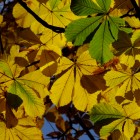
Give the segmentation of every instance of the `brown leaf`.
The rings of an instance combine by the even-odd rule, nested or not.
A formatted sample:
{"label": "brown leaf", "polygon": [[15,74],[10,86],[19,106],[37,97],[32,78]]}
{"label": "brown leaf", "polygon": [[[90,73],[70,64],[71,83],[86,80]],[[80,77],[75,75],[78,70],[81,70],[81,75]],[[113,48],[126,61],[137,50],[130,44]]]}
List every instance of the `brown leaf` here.
{"label": "brown leaf", "polygon": [[55,132],[51,132],[48,134],[46,135],[49,136],[53,138],[54,137],[58,137],[62,134],[58,131],[53,131]]}
{"label": "brown leaf", "polygon": [[15,127],[18,123],[18,120],[13,113],[11,109],[8,105],[7,103],[6,105],[6,127],[9,128]]}
{"label": "brown leaf", "polygon": [[101,74],[99,75],[83,75],[81,79],[81,85],[86,89],[88,93],[93,93],[97,91],[103,89],[101,90],[105,90],[106,89],[105,82]]}
{"label": "brown leaf", "polygon": [[59,131],[60,130],[61,132],[65,132],[66,131],[65,122],[64,120],[60,115],[56,121],[56,125]]}
{"label": "brown leaf", "polygon": [[22,32],[20,29],[19,34],[19,36],[23,38],[25,40],[32,43],[37,44],[41,44],[41,42],[39,38],[28,28],[26,30],[25,28]]}
{"label": "brown leaf", "polygon": [[52,107],[46,114],[44,117],[49,121],[51,122],[55,122],[58,118],[60,115],[58,112],[56,107]]}

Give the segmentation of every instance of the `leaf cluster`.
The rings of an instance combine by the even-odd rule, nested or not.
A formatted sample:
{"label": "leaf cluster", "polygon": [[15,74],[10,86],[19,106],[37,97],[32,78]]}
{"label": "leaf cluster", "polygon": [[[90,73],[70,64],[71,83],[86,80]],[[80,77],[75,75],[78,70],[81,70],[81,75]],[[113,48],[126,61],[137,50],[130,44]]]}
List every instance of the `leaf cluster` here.
{"label": "leaf cluster", "polygon": [[139,133],[140,129],[139,123],[140,117],[140,44],[140,4],[138,0],[133,1],[131,0],[40,0],[17,0],[9,1],[1,0],[2,8],[0,11],[0,138],[3,140],[8,139],[21,140],[19,139],[27,140],[32,139],[39,140],[44,139],[41,130],[44,123],[44,119],[48,121],[47,125],[52,124],[56,126],[56,130],[52,132],[47,133],[46,138],[76,140],[85,134],[91,139],[95,138],[90,130],[94,130],[98,135],[99,139],[127,140],[140,139]]}

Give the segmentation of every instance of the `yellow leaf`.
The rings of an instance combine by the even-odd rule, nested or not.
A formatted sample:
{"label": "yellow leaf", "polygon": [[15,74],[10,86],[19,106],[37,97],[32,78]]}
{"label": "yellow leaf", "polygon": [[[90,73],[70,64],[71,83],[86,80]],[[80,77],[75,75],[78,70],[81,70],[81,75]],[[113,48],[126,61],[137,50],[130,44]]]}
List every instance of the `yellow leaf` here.
{"label": "yellow leaf", "polygon": [[[66,44],[66,36],[65,38],[64,33],[59,34],[61,33],[56,33],[49,29],[44,29],[44,30],[41,36],[40,35],[40,39],[43,44],[52,45],[52,44],[58,46],[58,48],[63,48]],[[34,33],[34,27],[33,29],[31,28],[33,31]],[[36,24],[35,27],[36,29]]]}
{"label": "yellow leaf", "polygon": [[131,56],[130,54],[130,56],[123,54],[120,56],[120,63],[127,65],[129,67],[133,67],[135,63],[135,60],[137,56],[134,58],[134,56]]}
{"label": "yellow leaf", "polygon": [[[17,24],[22,27],[25,28],[30,27],[30,25],[31,25],[33,21],[35,21],[34,17],[29,13],[18,3],[14,6],[13,11],[13,15],[16,20]],[[26,2],[27,6],[33,10],[33,11],[37,11],[38,9],[39,4],[37,0],[27,0]]]}
{"label": "yellow leaf", "polygon": [[124,128],[123,132],[124,130],[124,135],[129,138],[130,138],[134,135],[135,127],[135,126],[132,120],[128,119],[125,123]]}
{"label": "yellow leaf", "polygon": [[51,89],[51,92],[50,97],[54,104],[58,106],[63,106],[69,104],[72,99],[72,95],[74,83],[74,67],[71,68],[54,83]]}
{"label": "yellow leaf", "polygon": [[31,118],[20,118],[22,119],[18,119],[18,123],[15,127],[9,128],[8,128],[4,122],[0,121],[0,136],[1,140],[22,140],[20,139],[25,140],[42,140],[42,136],[41,131],[37,128],[35,124]]}
{"label": "yellow leaf", "polygon": [[131,9],[133,8],[133,6],[130,1],[125,0],[127,1],[119,0],[112,0],[112,2],[111,6],[114,6],[112,12],[111,10],[110,15],[117,16],[119,17],[125,14]]}
{"label": "yellow leaf", "polygon": [[125,19],[131,27],[136,28],[140,28],[140,23],[139,19],[134,16],[132,17],[126,17]]}
{"label": "yellow leaf", "polygon": [[41,71],[35,71],[27,74],[21,77],[20,74],[21,70],[23,70],[23,67],[20,67],[16,64],[14,64],[14,60],[11,59],[6,61],[2,60],[0,62],[0,75],[1,79],[0,80],[1,86],[5,87],[8,93],[16,95],[23,100],[24,106],[26,111],[28,115],[33,116],[42,116],[45,110],[45,106],[44,105],[43,100],[46,96],[48,93],[47,86],[49,82],[49,78],[48,78],[41,73]]}
{"label": "yellow leaf", "polygon": [[[101,91],[96,91],[100,89],[97,89],[93,86],[95,85],[91,85],[94,83],[90,82],[88,83],[91,90],[91,93],[90,93],[82,86],[80,81],[82,76],[82,74],[80,70],[78,69],[77,68],[76,74],[76,78],[74,88],[74,92],[75,94],[73,96],[73,103],[78,110],[83,110],[90,111],[93,106],[94,105],[98,103],[97,98],[97,97]],[[87,82],[86,79],[85,80],[84,78],[85,82]]]}
{"label": "yellow leaf", "polygon": [[116,71],[112,70],[106,73],[104,77],[104,78],[106,81],[106,85],[113,88],[113,87],[117,86],[120,88],[116,91],[116,95],[124,96],[125,94],[126,93],[130,91],[134,92],[135,90],[140,89],[140,72],[136,73],[133,71],[129,69],[126,70],[118,71]]}
{"label": "yellow leaf", "polygon": [[[108,106],[105,111],[104,106],[104,104],[99,104],[93,107],[94,114],[93,114],[92,118],[93,120],[102,119],[100,118],[105,119],[105,116],[109,116],[107,117],[110,118],[120,113],[120,117],[116,120],[111,122],[110,124],[103,126],[100,130],[100,134],[102,138],[104,138],[108,136],[116,130],[119,130],[123,135],[129,139],[133,137],[136,127],[134,121],[135,120],[139,120],[140,118],[140,113],[139,115],[140,109],[140,108],[135,102],[131,102],[124,105],[123,105],[121,110],[120,108],[121,106],[119,105],[110,105],[110,107],[107,103],[107,107]],[[107,113],[108,112],[110,113]]]}
{"label": "yellow leaf", "polygon": [[125,114],[126,112],[126,116],[127,116],[133,120],[136,120],[140,118],[140,112],[139,114],[140,110],[140,107],[134,102],[131,103],[127,105],[124,105],[123,107]]}
{"label": "yellow leaf", "polygon": [[124,118],[121,119],[118,119],[107,125],[103,126],[100,130],[100,134],[101,138],[107,138],[110,134],[112,132],[115,130],[120,130],[120,133],[123,126],[124,120]]}
{"label": "yellow leaf", "polygon": [[[38,15],[45,21],[49,24],[55,26],[60,27],[64,27],[64,28],[73,20],[77,19],[78,17],[71,12],[70,8],[70,4],[71,3],[62,1],[54,0],[50,0],[45,4],[43,4],[40,6],[39,13]],[[59,34],[54,32],[51,30],[44,27],[39,23],[36,21],[34,22],[33,22],[31,26],[31,30],[36,34],[41,34],[41,36],[40,38],[42,42],[48,44],[52,44],[56,45],[61,48],[66,45],[66,39],[63,33]]]}
{"label": "yellow leaf", "polygon": [[3,96],[1,92],[0,95],[0,113],[1,113],[6,110],[6,97],[5,99],[4,94]]}
{"label": "yellow leaf", "polygon": [[89,56],[89,51],[87,51],[83,52],[78,58],[77,61],[76,66],[79,67],[80,71],[81,69],[82,74],[87,75],[92,75],[94,70],[98,69],[97,68],[97,63],[95,59],[92,59],[90,55]]}
{"label": "yellow leaf", "polygon": [[132,139],[133,140],[139,140],[140,136],[140,127],[136,127],[137,132],[136,130],[135,133]]}
{"label": "yellow leaf", "polygon": [[3,17],[4,16],[0,15],[0,25],[3,21]]}
{"label": "yellow leaf", "polygon": [[[87,76],[94,75],[92,74],[95,69],[97,69],[97,64],[95,60],[91,58],[88,51],[84,51],[78,58],[74,58],[74,62],[73,62],[68,59],[64,57],[62,57],[58,66],[58,70],[57,70],[56,74],[63,74],[61,77],[56,80],[52,86],[51,90],[50,98],[55,105],[59,107],[59,106],[63,106],[66,105],[72,101],[75,107],[79,110],[86,111],[84,110],[89,110],[91,109],[93,105],[97,103],[97,97],[100,92],[101,91],[99,91],[95,93],[93,92],[97,91],[98,87],[96,87],[95,83],[87,78],[89,80],[90,86],[88,86],[85,88],[81,83],[82,76],[86,74]],[[91,101],[92,99],[96,102]],[[92,86],[93,89],[91,89],[91,86]]]}
{"label": "yellow leaf", "polygon": [[114,48],[116,51],[115,55],[120,56],[120,63],[127,65],[128,67],[132,67],[135,63],[136,60],[139,60],[140,61],[139,55],[140,53],[140,30],[135,30],[137,31],[134,31],[131,37],[126,33],[124,32],[119,32],[119,36],[117,41],[116,41],[112,44]]}

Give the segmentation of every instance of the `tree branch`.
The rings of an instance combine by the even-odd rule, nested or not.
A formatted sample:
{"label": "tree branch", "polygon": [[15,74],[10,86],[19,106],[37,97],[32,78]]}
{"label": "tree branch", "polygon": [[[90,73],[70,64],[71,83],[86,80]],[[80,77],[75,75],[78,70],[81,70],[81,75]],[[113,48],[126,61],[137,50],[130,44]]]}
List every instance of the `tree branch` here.
{"label": "tree branch", "polygon": [[45,27],[48,28],[57,33],[64,33],[65,29],[61,27],[57,27],[52,25],[50,25],[39,17],[36,13],[35,13],[28,7],[26,3],[21,0],[17,0],[21,6],[27,10],[27,12],[28,12],[40,23]]}
{"label": "tree branch", "polygon": [[140,9],[137,4],[135,0],[130,0],[132,4],[135,9],[136,13],[136,17],[139,18],[140,21]]}
{"label": "tree branch", "polygon": [[87,134],[88,136],[91,140],[95,140],[93,136],[90,132],[89,130],[85,125],[82,120],[79,116],[78,114],[74,116],[75,120],[77,120],[83,129]]}

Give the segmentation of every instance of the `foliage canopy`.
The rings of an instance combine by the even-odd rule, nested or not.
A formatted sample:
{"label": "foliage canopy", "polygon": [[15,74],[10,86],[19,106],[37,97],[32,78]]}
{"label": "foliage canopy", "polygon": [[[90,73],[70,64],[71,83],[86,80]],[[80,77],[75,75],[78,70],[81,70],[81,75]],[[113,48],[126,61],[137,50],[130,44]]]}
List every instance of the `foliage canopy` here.
{"label": "foliage canopy", "polygon": [[41,130],[45,118],[50,123],[55,123],[57,130],[46,134],[47,138],[58,139],[78,140],[85,132],[91,140],[96,138],[89,130],[94,130],[98,135],[98,139],[127,140],[133,140],[140,139],[140,47],[140,4],[139,0],[8,0],[0,0],[2,7],[0,10],[0,138],[3,140],[31,140],[29,139],[40,140],[44,139]]}

